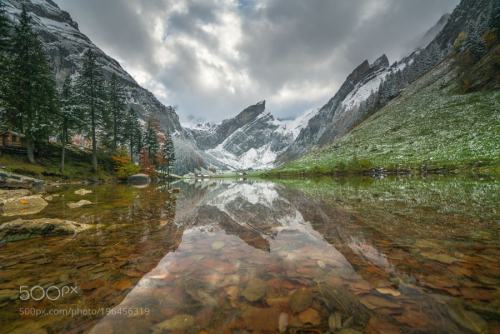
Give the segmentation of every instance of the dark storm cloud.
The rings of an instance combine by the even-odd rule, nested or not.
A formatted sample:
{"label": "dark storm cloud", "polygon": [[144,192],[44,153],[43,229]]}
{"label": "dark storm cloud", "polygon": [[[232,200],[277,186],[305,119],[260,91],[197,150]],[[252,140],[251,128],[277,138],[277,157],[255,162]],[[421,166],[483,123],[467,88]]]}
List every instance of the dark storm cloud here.
{"label": "dark storm cloud", "polygon": [[372,61],[385,52],[393,62],[411,50],[412,44],[446,12],[451,12],[459,0],[272,0],[193,0],[185,1],[163,0],[85,0],[59,0],[61,7],[69,11],[85,33],[99,46],[122,62],[124,66],[142,84],[154,92],[163,102],[178,105],[182,119],[190,115],[207,120],[220,120],[234,115],[247,105],[266,98],[271,112],[282,117],[296,115],[308,108],[319,107],[328,100],[352,69],[365,59]]}

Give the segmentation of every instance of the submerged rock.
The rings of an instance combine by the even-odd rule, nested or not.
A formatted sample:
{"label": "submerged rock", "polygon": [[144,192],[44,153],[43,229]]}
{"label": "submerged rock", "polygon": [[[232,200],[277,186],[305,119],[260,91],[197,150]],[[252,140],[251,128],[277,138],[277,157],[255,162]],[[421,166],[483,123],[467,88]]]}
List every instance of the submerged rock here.
{"label": "submerged rock", "polygon": [[263,281],[259,279],[253,279],[248,282],[248,283],[246,287],[242,293],[242,296],[247,300],[251,302],[255,302],[262,299],[265,296],[266,292],[266,283]]}
{"label": "submerged rock", "polygon": [[296,290],[292,293],[290,301],[290,306],[291,310],[295,313],[298,313],[303,311],[307,309],[311,306],[313,298],[312,292],[311,291],[307,289],[302,288],[297,290]]}
{"label": "submerged rock", "polygon": [[330,330],[334,331],[338,329],[342,328],[342,317],[340,313],[339,312],[335,312],[335,313],[330,315],[328,319],[328,322]]}
{"label": "submerged rock", "polygon": [[6,223],[0,224],[0,241],[4,242],[20,240],[40,236],[71,235],[88,229],[92,226],[87,224],[82,224],[72,221],[58,219],[40,218],[42,219],[27,220],[19,219]]}
{"label": "submerged rock", "polygon": [[336,333],[341,334],[362,334],[362,332],[352,329],[348,328],[344,328],[346,329],[343,329]]}
{"label": "submerged rock", "polygon": [[283,313],[283,312],[279,315],[278,328],[280,333],[282,333],[286,332],[288,325],[288,318],[289,318],[287,313]]}
{"label": "submerged rock", "polygon": [[42,197],[41,195],[36,195],[32,196],[27,196],[10,198],[5,200],[1,201],[0,205],[2,208],[2,216],[9,216],[28,215],[35,214],[43,210],[48,204]]}
{"label": "submerged rock", "polygon": [[216,241],[211,244],[211,248],[214,250],[218,250],[222,249],[225,245],[226,244],[222,241]]}
{"label": "submerged rock", "polygon": [[93,191],[85,189],[81,188],[83,189],[80,189],[74,192],[77,195],[84,196],[93,192]]}
{"label": "submerged rock", "polygon": [[181,314],[173,317],[158,324],[153,327],[153,333],[162,333],[165,331],[169,331],[182,330],[190,328],[195,325],[195,321],[193,316],[186,314]]}
{"label": "submerged rock", "polygon": [[305,324],[318,325],[321,323],[321,318],[319,314],[316,310],[312,308],[309,308],[299,314],[299,318],[301,322]]}
{"label": "submerged rock", "polygon": [[465,310],[463,306],[459,304],[453,303],[447,307],[447,312],[451,319],[461,327],[466,329],[474,333],[485,334],[489,332],[488,326],[487,322],[474,312]]}
{"label": "submerged rock", "polygon": [[458,259],[453,257],[446,254],[438,254],[431,252],[422,252],[421,255],[426,258],[440,262],[446,264],[451,264],[457,261],[458,261]]}
{"label": "submerged rock", "polygon": [[67,203],[67,206],[71,209],[79,208],[84,206],[91,205],[92,205],[92,202],[87,200],[81,200],[77,202],[73,202]]}
{"label": "submerged rock", "polygon": [[21,189],[9,190],[0,189],[0,201],[6,200],[9,199],[21,197],[28,196],[32,194],[30,190],[25,189]]}

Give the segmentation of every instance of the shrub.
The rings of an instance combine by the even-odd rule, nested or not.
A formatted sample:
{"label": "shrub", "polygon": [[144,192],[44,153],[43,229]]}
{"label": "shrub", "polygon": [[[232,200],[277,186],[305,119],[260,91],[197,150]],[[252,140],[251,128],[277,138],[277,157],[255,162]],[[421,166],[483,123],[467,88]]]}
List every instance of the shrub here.
{"label": "shrub", "polygon": [[114,170],[118,179],[122,179],[122,180],[126,179],[130,176],[136,174],[140,171],[140,167],[131,162],[129,157],[127,156],[129,155],[118,154],[120,155],[113,156],[112,159],[114,166]]}

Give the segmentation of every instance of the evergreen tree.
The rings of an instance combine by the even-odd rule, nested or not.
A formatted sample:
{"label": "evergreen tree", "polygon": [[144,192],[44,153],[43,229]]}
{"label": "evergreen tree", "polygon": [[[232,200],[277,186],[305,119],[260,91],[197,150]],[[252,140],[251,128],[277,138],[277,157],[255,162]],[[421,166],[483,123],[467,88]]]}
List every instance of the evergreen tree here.
{"label": "evergreen tree", "polygon": [[141,128],[136,111],[132,108],[130,108],[126,115],[125,119],[125,123],[124,140],[129,146],[130,159],[133,163],[134,159],[134,155],[139,153],[142,148],[142,132]]}
{"label": "evergreen tree", "polygon": [[6,99],[9,68],[9,63],[10,39],[9,35],[10,27],[9,22],[6,16],[3,2],[0,2],[0,130],[7,127],[6,120],[7,115],[5,110],[6,106]]}
{"label": "evergreen tree", "polygon": [[7,17],[4,7],[5,6],[3,2],[0,2],[0,50],[4,51],[7,50],[10,44],[9,32],[10,30],[10,23]]}
{"label": "evergreen tree", "polygon": [[156,156],[159,150],[160,146],[158,140],[158,127],[155,120],[151,116],[148,120],[144,136],[144,147],[147,153],[151,164],[156,164]]}
{"label": "evergreen tree", "polygon": [[79,103],[84,113],[86,121],[89,125],[89,130],[92,143],[92,167],[94,172],[97,172],[97,132],[102,126],[104,105],[103,90],[103,79],[101,69],[96,60],[96,57],[90,48],[85,52],[82,70],[77,81],[77,86]]}
{"label": "evergreen tree", "polygon": [[41,44],[31,26],[31,19],[24,5],[19,18],[19,23],[16,27],[12,41],[12,50],[7,89],[7,106],[6,121],[8,126],[14,130],[22,132],[26,136],[27,154],[30,162],[34,164],[34,153],[36,145],[41,139],[48,139],[53,127],[54,116],[57,111],[57,97],[55,81],[42,48]]}
{"label": "evergreen tree", "polygon": [[64,173],[65,163],[66,148],[74,131],[78,129],[81,125],[82,118],[75,103],[75,97],[73,83],[71,78],[69,75],[64,82],[60,94],[60,108],[59,117],[60,131],[59,135],[62,147],[61,158],[61,165],[60,167],[61,173]]}
{"label": "evergreen tree", "polygon": [[167,175],[170,176],[170,173],[173,166],[175,162],[175,153],[173,141],[171,137],[170,133],[166,132],[165,136],[165,140],[162,146],[161,152],[161,156],[163,163],[162,169],[167,172]]}
{"label": "evergreen tree", "polygon": [[500,39],[500,1],[496,0],[494,3],[491,27],[497,30],[496,32],[497,32],[498,39]]}
{"label": "evergreen tree", "polygon": [[118,146],[123,140],[125,112],[125,103],[124,105],[125,96],[122,85],[120,83],[115,73],[114,72],[107,86],[107,97],[106,120],[105,141],[108,147],[114,152],[117,150]]}

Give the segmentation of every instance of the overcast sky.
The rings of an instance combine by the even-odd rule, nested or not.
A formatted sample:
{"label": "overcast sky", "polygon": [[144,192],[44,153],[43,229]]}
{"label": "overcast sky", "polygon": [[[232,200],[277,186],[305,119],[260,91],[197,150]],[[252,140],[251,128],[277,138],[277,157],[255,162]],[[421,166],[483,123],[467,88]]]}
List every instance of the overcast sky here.
{"label": "overcast sky", "polygon": [[353,68],[366,59],[371,62],[385,52],[391,63],[407,53],[414,42],[446,12],[451,12],[460,0],[185,0],[56,0],[62,9],[67,10],[79,24],[80,30],[91,38],[93,42],[118,61],[142,85],[151,91],[165,104],[177,105],[181,120],[186,121],[190,119],[216,121],[234,116],[245,107],[261,100],[267,100],[267,109],[280,118],[294,117],[309,109],[321,107],[336,91]]}

